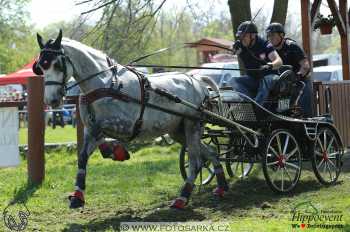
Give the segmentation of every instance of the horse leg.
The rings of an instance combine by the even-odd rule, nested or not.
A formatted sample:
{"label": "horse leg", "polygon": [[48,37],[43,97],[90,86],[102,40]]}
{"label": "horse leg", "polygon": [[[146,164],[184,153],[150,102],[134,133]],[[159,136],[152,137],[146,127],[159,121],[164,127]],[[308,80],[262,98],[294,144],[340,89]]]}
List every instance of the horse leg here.
{"label": "horse leg", "polygon": [[78,170],[76,178],[75,187],[75,191],[68,197],[70,201],[70,208],[76,208],[83,207],[85,203],[84,196],[84,192],[86,187],[85,183],[86,179],[86,170],[87,164],[89,157],[97,147],[98,141],[96,141],[96,137],[92,136],[86,128],[84,128],[84,139],[83,146],[79,154],[78,159]]}
{"label": "horse leg", "polygon": [[183,209],[188,202],[194,187],[194,183],[201,167],[200,150],[201,126],[199,122],[195,122],[187,120],[184,121],[184,126],[186,139],[186,143],[188,151],[189,161],[189,174],[180,192],[180,197],[176,198],[173,202],[170,207],[179,209]]}
{"label": "horse leg", "polygon": [[225,176],[223,168],[219,161],[217,156],[217,152],[213,151],[213,149],[207,145],[201,143],[200,149],[201,155],[211,162],[213,164],[214,168],[214,172],[216,176],[217,183],[217,187],[214,189],[213,193],[214,195],[219,197],[223,197],[225,192],[229,189]]}

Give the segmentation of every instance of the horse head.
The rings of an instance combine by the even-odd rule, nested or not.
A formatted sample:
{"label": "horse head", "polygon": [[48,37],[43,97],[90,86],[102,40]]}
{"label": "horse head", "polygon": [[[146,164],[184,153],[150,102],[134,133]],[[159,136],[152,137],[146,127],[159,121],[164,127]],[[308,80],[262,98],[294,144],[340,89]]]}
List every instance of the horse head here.
{"label": "horse head", "polygon": [[63,96],[65,95],[65,85],[68,80],[73,74],[73,70],[72,66],[64,52],[64,50],[61,43],[62,39],[62,30],[60,30],[56,40],[50,39],[44,44],[43,39],[38,33],[37,35],[37,41],[40,48],[40,54],[38,58],[33,65],[32,69],[35,74],[44,76],[45,86],[45,95],[44,99],[45,103],[55,108],[61,104]]}

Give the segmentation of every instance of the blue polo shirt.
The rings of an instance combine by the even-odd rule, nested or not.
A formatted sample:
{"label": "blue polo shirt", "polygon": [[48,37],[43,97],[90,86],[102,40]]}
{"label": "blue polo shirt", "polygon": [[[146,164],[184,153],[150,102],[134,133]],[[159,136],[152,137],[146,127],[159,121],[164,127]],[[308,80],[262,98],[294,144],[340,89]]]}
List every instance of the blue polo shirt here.
{"label": "blue polo shirt", "polygon": [[[259,69],[263,64],[264,66],[267,62],[271,62],[267,55],[276,50],[274,48],[269,42],[258,36],[257,35],[255,43],[252,47],[248,48],[247,48],[243,46],[242,51],[239,55],[239,57],[243,63],[245,68],[248,69]],[[247,70],[247,75],[258,78],[261,78],[266,75],[274,73],[272,71],[268,73],[264,72],[258,71]]]}

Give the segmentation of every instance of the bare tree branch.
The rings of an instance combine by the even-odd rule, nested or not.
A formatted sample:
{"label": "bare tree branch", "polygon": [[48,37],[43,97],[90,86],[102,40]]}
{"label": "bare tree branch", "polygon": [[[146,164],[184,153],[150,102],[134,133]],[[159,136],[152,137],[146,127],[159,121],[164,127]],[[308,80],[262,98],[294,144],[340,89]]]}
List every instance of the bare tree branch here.
{"label": "bare tree branch", "polygon": [[94,1],[92,0],[87,0],[83,1],[75,3],[75,5],[80,5],[88,3]]}
{"label": "bare tree branch", "polygon": [[98,10],[107,6],[115,2],[117,0],[113,0],[111,1],[110,1],[99,6],[90,10],[86,11],[81,13],[81,15],[88,14],[94,11]]}
{"label": "bare tree branch", "polygon": [[167,0],[163,0],[162,2],[158,7],[153,13],[151,16],[154,16],[156,13],[157,15],[157,13],[162,7]]}

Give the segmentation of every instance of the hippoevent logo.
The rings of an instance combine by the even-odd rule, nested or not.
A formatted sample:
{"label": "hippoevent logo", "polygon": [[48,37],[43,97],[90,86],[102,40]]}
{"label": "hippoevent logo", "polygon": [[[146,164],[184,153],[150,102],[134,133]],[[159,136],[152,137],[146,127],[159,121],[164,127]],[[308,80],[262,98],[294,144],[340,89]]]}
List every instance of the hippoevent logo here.
{"label": "hippoevent logo", "polygon": [[18,204],[10,204],[4,209],[3,214],[3,218],[5,226],[12,231],[21,231],[25,230],[28,224],[28,219],[30,215],[30,212],[27,207],[24,203],[20,203]]}
{"label": "hippoevent logo", "polygon": [[344,227],[343,220],[343,213],[340,211],[328,209],[326,211],[325,209],[319,210],[311,201],[307,201],[298,204],[291,210],[291,214],[292,228],[299,228],[303,230],[306,229],[313,229],[317,228],[322,229],[327,229],[331,230],[336,229],[341,229]]}

